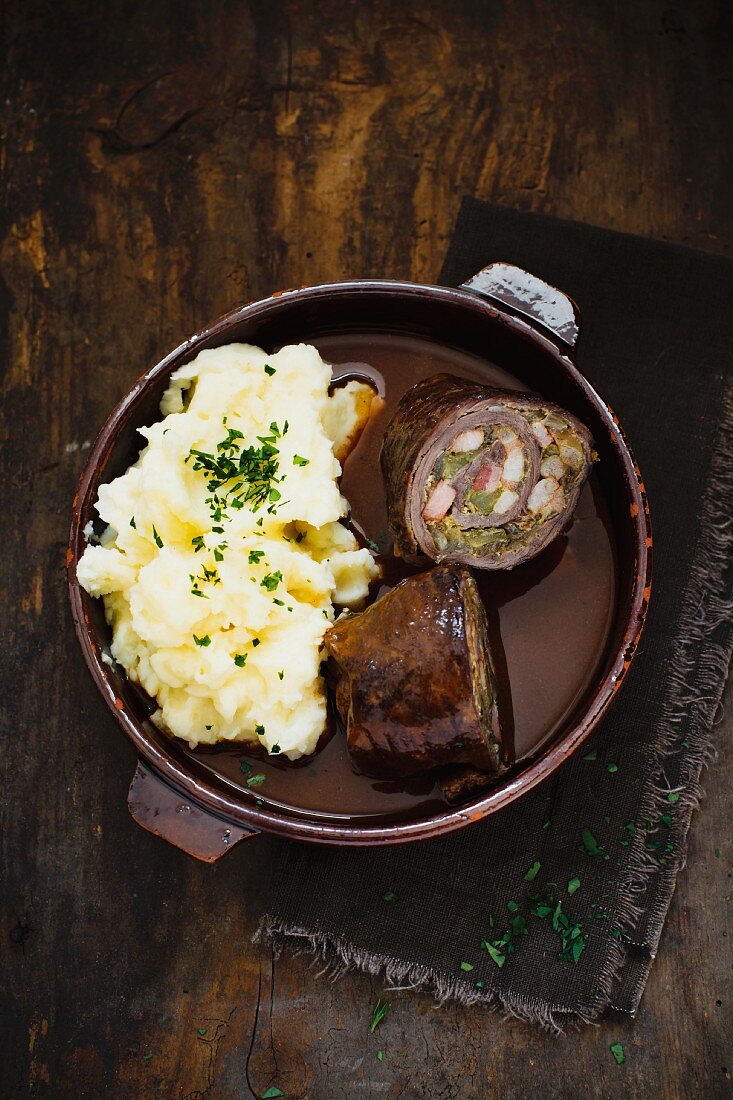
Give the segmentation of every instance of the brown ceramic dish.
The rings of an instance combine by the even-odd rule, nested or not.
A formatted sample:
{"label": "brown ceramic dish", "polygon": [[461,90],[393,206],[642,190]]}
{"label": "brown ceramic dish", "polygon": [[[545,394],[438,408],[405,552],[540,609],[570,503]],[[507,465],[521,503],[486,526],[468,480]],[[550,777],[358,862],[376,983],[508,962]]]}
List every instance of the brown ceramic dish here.
{"label": "brown ceramic dish", "polygon": [[[385,281],[352,281],[291,290],[234,310],[174,350],[141,377],[109,417],[93,447],[74,502],[68,562],[72,615],[84,657],[106,702],[141,759],[130,789],[129,807],[138,823],[201,859],[215,860],[238,841],[263,831],[318,843],[357,845],[394,843],[431,837],[484,818],[527,792],[554,771],[585,740],[612,702],[632,662],[649,605],[652,534],[644,486],[619,422],[579,371],[571,354],[578,335],[576,307],[564,294],[510,265],[494,263],[458,289]],[[344,469],[343,488],[352,505],[354,523],[385,552],[385,584],[393,584],[410,571],[390,556],[377,457],[384,425],[401,394],[419,379],[442,370],[510,388],[535,390],[575,414],[591,430],[599,457],[569,529],[533,561],[510,571],[477,576],[495,637],[517,763],[493,788],[458,808],[448,806],[433,778],[400,783],[369,780],[352,772],[340,733],[299,766],[257,759],[244,747],[194,751],[158,731],[150,722],[151,703],[108,656],[110,636],[101,601],[90,599],[77,583],[76,569],[100,484],[123,473],[140,451],[137,428],[160,418],[159,402],[171,373],[202,350],[235,341],[255,343],[268,349],[299,341],[315,343],[338,377],[365,363],[385,381],[386,409],[368,428]],[[247,755],[267,777],[265,785],[249,790],[239,765]]]}

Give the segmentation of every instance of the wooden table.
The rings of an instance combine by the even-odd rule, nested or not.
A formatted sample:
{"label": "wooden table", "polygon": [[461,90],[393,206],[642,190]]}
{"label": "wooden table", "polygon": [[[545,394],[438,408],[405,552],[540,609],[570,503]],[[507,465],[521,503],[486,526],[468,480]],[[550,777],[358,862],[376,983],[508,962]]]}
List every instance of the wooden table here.
{"label": "wooden table", "polygon": [[[3,70],[4,192],[8,199],[1,294],[10,350],[2,359],[5,514],[2,563],[4,749],[2,823],[6,884],[2,894],[3,1096],[251,1098],[275,1084],[290,1097],[709,1097],[730,1094],[733,1068],[731,953],[731,718],[719,725],[720,761],[711,774],[659,955],[636,1023],[612,1021],[554,1040],[534,1027],[502,1021],[482,1009],[434,1008],[429,996],[398,992],[376,1036],[366,1026],[382,984],[361,974],[331,984],[300,959],[277,960],[249,941],[260,917],[274,841],[262,836],[215,866],[200,865],[135,827],[124,805],[134,756],[93,689],[71,632],[63,569],[70,504],[87,447],[108,411],[146,364],[225,309],[283,286],[354,276],[436,278],[463,193],[727,253],[733,228],[733,67],[729,8],[719,3],[434,0],[363,3],[266,0],[97,5],[10,0],[5,13],[8,61]],[[607,1047],[618,1039],[626,1045],[626,1065],[616,1066]]]}

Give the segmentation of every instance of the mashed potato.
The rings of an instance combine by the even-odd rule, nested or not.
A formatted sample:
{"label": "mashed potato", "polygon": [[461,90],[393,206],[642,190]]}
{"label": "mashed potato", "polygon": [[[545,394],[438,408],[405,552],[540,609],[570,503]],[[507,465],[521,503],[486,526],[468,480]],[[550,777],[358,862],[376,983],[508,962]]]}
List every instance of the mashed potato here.
{"label": "mashed potato", "polygon": [[336,457],[358,429],[372,395],[370,388],[353,381],[329,398],[330,368],[311,345],[288,346],[270,357],[254,346],[235,344],[204,352],[174,373],[160,405],[165,419],[140,431],[148,443],[135,464],[121,477],[100,487],[96,511],[107,526],[98,545],[88,546],[77,567],[78,582],[92,595],[103,597],[113,636],[111,654],[159,705],[153,721],[191,744],[231,741],[257,742],[294,760],[313,751],[326,723],[326,696],[320,668],[323,634],[334,617],[334,606],[359,607],[378,571],[372,556],[340,521],[349,509],[337,486],[341,468]]}

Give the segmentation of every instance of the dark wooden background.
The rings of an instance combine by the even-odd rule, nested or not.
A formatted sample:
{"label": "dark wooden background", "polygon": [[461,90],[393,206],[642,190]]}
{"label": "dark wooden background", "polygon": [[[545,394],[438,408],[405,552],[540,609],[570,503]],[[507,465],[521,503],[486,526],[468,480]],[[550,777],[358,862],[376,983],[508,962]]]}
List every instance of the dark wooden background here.
{"label": "dark wooden background", "polygon": [[[375,1036],[367,1027],[381,984],[359,974],[331,984],[298,959],[275,960],[249,941],[261,912],[274,841],[259,837],[213,867],[198,864],[134,826],[124,804],[134,756],[94,692],[71,633],[63,569],[70,504],[87,447],[112,405],[147,363],[226,308],[284,286],[350,276],[436,278],[463,193],[729,254],[733,224],[733,41],[730,4],[720,2],[401,0],[353,4],[340,0],[241,0],[69,3],[12,0],[4,6],[2,193],[6,197],[0,301],[4,317],[0,417],[4,451],[2,556],[3,859],[1,950],[3,1096],[247,1098],[275,1084],[289,1097],[712,1097],[730,1094],[733,1068],[731,953],[731,718],[718,726],[721,754],[692,833],[689,856],[637,1023],[611,1021],[554,1040],[539,1030],[474,1009],[436,1008],[424,994],[391,993],[391,1010]],[[627,1062],[617,1067],[607,1047],[623,1041]]]}

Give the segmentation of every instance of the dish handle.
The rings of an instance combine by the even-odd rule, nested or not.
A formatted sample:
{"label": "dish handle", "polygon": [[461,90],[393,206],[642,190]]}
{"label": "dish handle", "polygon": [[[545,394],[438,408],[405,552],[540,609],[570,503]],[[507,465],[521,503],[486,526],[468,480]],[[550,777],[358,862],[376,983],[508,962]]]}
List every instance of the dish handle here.
{"label": "dish handle", "polygon": [[523,317],[534,326],[546,330],[571,349],[575,346],[579,333],[579,311],[574,301],[563,292],[521,268],[504,262],[495,262],[483,268],[473,277],[461,284],[462,288],[473,292],[499,306]]}
{"label": "dish handle", "polygon": [[145,829],[199,860],[210,863],[219,859],[241,841],[259,834],[257,830],[251,830],[232,824],[193,805],[139,761],[128,792],[128,809],[135,822]]}

